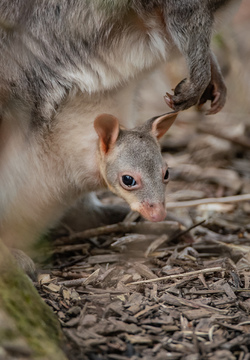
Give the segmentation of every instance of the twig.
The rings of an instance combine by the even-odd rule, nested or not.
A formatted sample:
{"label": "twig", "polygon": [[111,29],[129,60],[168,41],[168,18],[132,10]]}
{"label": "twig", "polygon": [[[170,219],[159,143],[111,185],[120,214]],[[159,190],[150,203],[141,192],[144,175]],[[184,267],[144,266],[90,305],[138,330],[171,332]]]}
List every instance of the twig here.
{"label": "twig", "polygon": [[82,285],[86,282],[87,278],[79,278],[81,279],[66,280],[58,282],[59,285],[62,285],[68,287],[74,286],[78,286]]}
{"label": "twig", "polygon": [[221,267],[215,267],[213,268],[203,269],[180,274],[168,275],[169,276],[160,277],[155,279],[151,279],[139,281],[138,281],[126,284],[129,285],[135,285],[145,283],[149,283],[164,280],[174,279],[180,277],[185,277],[189,276],[202,274],[212,272],[216,272],[221,271],[224,269]]}
{"label": "twig", "polygon": [[175,221],[163,221],[159,223],[154,223],[146,221],[137,223],[133,222],[129,223],[123,223],[123,222],[111,225],[103,226],[96,228],[90,229],[80,232],[75,233],[66,238],[56,240],[55,244],[60,245],[66,243],[70,244],[74,244],[75,240],[80,239],[87,239],[93,237],[119,232],[126,233],[134,233],[155,234],[172,233],[180,229],[180,224]]}
{"label": "twig", "polygon": [[177,234],[169,239],[169,242],[171,242],[178,239],[180,237],[186,234],[187,233],[188,233],[195,228],[201,225],[207,221],[205,219],[191,226],[185,230],[182,231]]}
{"label": "twig", "polygon": [[242,195],[238,195],[225,197],[213,198],[208,198],[195,200],[176,202],[168,202],[167,205],[167,209],[179,208],[188,207],[193,207],[205,204],[218,203],[232,203],[239,202],[250,201],[250,194],[244,194]]}
{"label": "twig", "polygon": [[58,282],[59,285],[63,285],[67,287],[75,286],[86,285],[90,284],[92,282],[98,277],[100,269],[99,268],[96,270],[86,278],[75,279],[71,280],[66,280]]}

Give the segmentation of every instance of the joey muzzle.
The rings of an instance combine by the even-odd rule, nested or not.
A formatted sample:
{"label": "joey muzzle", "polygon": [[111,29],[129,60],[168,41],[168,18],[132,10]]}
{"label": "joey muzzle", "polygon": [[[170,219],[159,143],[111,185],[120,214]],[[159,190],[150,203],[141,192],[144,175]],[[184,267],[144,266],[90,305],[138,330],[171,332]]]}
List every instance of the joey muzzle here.
{"label": "joey muzzle", "polygon": [[138,212],[147,220],[152,222],[156,222],[163,221],[166,217],[167,213],[166,211],[165,204],[163,203],[153,203],[146,201],[144,201],[139,203],[133,204],[131,205],[131,209]]}

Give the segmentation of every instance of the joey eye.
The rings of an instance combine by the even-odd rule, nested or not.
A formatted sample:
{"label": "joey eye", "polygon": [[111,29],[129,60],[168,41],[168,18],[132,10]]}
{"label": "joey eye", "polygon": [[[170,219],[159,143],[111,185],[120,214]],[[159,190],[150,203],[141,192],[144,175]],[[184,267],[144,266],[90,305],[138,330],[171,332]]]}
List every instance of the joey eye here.
{"label": "joey eye", "polygon": [[164,176],[164,180],[167,181],[169,178],[169,170],[167,169]]}
{"label": "joey eye", "polygon": [[123,175],[122,178],[122,180],[123,184],[129,187],[135,186],[136,184],[136,183],[135,179],[131,176],[127,175]]}

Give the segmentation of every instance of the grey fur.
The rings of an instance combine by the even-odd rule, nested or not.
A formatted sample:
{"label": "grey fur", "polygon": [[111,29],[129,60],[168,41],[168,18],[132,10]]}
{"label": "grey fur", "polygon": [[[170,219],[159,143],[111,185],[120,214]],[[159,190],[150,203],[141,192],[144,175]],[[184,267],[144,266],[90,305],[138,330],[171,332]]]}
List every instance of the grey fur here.
{"label": "grey fur", "polygon": [[[0,21],[2,25],[1,38],[1,53],[0,57],[1,67],[1,80],[2,92],[17,101],[25,101],[30,110],[31,116],[30,121],[37,123],[50,122],[62,101],[73,87],[79,87],[79,83],[67,77],[66,72],[70,69],[73,73],[84,67],[94,77],[98,77],[98,71],[93,65],[94,59],[98,59],[106,67],[112,67],[105,54],[111,50],[115,55],[116,45],[123,38],[128,44],[123,51],[129,51],[129,41],[131,34],[131,29],[127,17],[132,13],[147,21],[152,11],[158,9],[162,14],[166,28],[170,35],[168,42],[177,45],[187,60],[189,71],[189,79],[180,91],[174,96],[175,110],[181,110],[189,107],[197,103],[210,81],[210,44],[214,13],[220,6],[240,0],[157,0],[148,1],[116,0],[97,0],[93,1],[87,0],[50,0],[35,1],[0,0]],[[106,90],[103,85],[100,77],[100,88]],[[2,104],[2,112],[4,112],[6,104]],[[128,81],[127,77],[117,81]],[[160,60],[156,54],[156,61]],[[117,68],[112,69],[116,72]]]}

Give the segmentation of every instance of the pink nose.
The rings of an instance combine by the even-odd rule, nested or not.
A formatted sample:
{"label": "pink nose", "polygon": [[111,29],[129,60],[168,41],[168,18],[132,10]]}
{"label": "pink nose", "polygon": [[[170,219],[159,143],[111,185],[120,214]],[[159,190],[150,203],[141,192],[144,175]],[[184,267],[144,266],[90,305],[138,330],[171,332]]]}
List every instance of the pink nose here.
{"label": "pink nose", "polygon": [[141,215],[145,218],[150,221],[155,222],[163,221],[166,217],[167,213],[166,212],[165,205],[162,203],[152,203],[144,202],[140,204],[140,209],[139,211]]}

